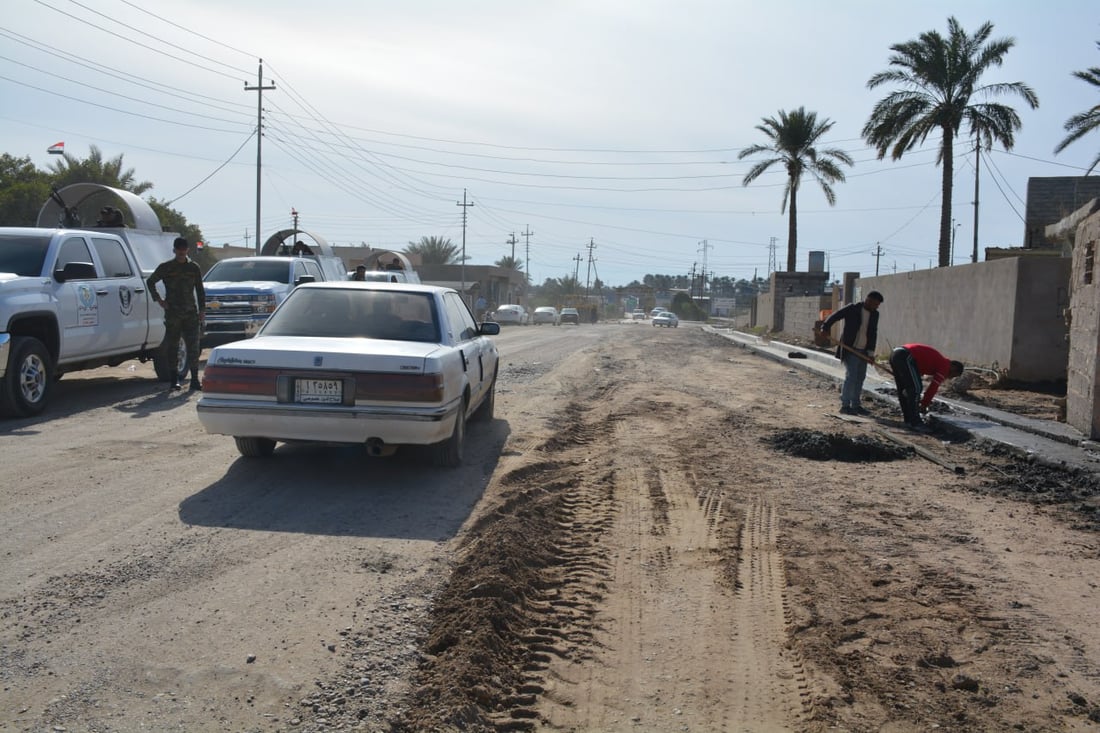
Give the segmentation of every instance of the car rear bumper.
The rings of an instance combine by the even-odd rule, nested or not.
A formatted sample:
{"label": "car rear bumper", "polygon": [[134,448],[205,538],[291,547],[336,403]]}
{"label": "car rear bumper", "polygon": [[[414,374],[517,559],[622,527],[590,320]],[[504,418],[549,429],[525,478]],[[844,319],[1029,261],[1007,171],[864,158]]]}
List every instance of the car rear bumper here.
{"label": "car rear bumper", "polygon": [[197,405],[198,419],[207,432],[238,437],[259,437],[287,441],[307,441],[361,444],[374,437],[393,445],[409,444],[428,445],[446,440],[453,431],[461,399],[439,407],[353,406],[317,406],[220,398],[215,396],[204,396]]}

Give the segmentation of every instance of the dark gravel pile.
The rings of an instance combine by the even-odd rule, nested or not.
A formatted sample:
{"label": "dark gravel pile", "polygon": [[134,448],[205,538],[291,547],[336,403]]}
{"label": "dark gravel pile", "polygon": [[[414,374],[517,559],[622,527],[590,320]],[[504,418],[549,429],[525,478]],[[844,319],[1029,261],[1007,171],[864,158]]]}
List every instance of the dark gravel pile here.
{"label": "dark gravel pile", "polygon": [[863,436],[853,438],[840,433],[827,433],[799,428],[793,428],[775,432],[762,440],[777,450],[790,455],[821,461],[868,462],[890,461],[906,459],[914,454],[911,449]]}

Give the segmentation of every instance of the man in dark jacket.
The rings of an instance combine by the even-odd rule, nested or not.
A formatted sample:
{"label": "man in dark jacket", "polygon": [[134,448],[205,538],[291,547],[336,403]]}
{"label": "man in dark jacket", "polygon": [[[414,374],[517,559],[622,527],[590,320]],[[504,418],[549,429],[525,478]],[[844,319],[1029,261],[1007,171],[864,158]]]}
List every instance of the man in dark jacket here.
{"label": "man in dark jacket", "polygon": [[[182,336],[187,350],[188,366],[191,375],[190,390],[202,390],[198,375],[201,324],[204,319],[205,299],[201,268],[188,257],[189,245],[185,238],[179,237],[174,240],[174,258],[158,265],[147,281],[151,296],[164,310],[165,337],[160,348],[165,350],[167,359],[173,366],[170,383],[173,389],[182,388],[181,376],[176,369],[178,344]],[[156,285],[163,282],[166,294],[162,298]]]}
{"label": "man in dark jacket", "polygon": [[820,328],[827,333],[834,324],[840,321],[844,323],[836,354],[845,366],[845,378],[841,392],[841,414],[867,414],[860,402],[868,364],[873,361],[877,343],[878,308],[885,300],[878,291],[871,291],[861,303],[852,303],[836,311],[823,322]]}

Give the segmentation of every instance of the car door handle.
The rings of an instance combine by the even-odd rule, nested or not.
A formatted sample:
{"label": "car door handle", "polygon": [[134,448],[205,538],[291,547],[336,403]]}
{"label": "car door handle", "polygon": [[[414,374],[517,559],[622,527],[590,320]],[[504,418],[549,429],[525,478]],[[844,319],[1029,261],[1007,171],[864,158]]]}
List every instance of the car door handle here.
{"label": "car door handle", "polygon": [[95,291],[97,295],[104,296],[108,295],[109,290],[105,289],[98,289]]}
{"label": "car door handle", "polygon": [[134,292],[138,294],[144,293],[146,289],[142,288],[135,288]]}

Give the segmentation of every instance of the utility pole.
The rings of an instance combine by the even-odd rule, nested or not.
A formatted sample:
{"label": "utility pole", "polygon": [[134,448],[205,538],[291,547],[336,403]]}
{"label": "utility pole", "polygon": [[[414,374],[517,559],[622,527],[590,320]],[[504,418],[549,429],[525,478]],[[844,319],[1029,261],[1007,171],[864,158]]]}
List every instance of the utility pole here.
{"label": "utility pole", "polygon": [[462,207],[462,242],[461,271],[462,291],[461,296],[464,302],[466,301],[465,280],[466,242],[467,212],[468,208],[474,206],[473,202],[467,203],[467,191],[464,187],[463,202],[456,202],[456,205]]}
{"label": "utility pole", "polygon": [[690,298],[694,301],[695,297],[696,267],[697,263],[693,262],[691,271],[690,290]]}
{"label": "utility pole", "polygon": [[525,231],[521,233],[525,238],[525,280],[530,283],[529,258],[529,239],[534,233],[530,231],[529,224],[528,224]]}
{"label": "utility pole", "polygon": [[954,266],[955,248],[955,242],[958,228],[961,227],[961,222],[956,222],[954,218],[952,220],[951,245],[951,257],[949,265]]}
{"label": "utility pole", "polygon": [[593,252],[595,248],[594,241],[591,237],[587,246],[588,252],[588,270],[586,276],[586,285],[585,296],[588,297],[593,261]]}
{"label": "utility pole", "polygon": [[703,256],[702,261],[702,278],[701,297],[705,297],[706,295],[707,260],[707,250],[713,247],[708,244],[708,240],[704,240],[700,243]]}
{"label": "utility pole", "polygon": [[299,215],[295,208],[292,207],[291,213],[293,220],[293,228],[294,232],[292,244],[296,243],[298,238],[298,225]]}
{"label": "utility pole", "polygon": [[972,263],[978,262],[978,234],[979,212],[979,182],[980,160],[980,146],[976,140],[976,154],[974,200],[973,204],[974,208],[974,229],[973,242]]}
{"label": "utility pole", "polygon": [[515,233],[512,232],[509,240],[506,241],[506,243],[511,245],[511,259],[514,265],[515,261],[515,246],[517,242]]}
{"label": "utility pole", "polygon": [[883,252],[880,243],[876,243],[876,250],[873,254],[876,260],[876,264],[875,275],[877,278],[879,275],[879,268],[880,260],[884,253]]}
{"label": "utility pole", "polygon": [[244,235],[245,247],[248,248],[249,244],[250,236],[248,231],[246,227],[246,229]]}
{"label": "utility pole", "polygon": [[575,263],[574,286],[574,293],[577,284],[579,284],[579,264],[582,260],[581,254],[579,252],[573,259]]}
{"label": "utility pole", "polygon": [[777,238],[773,236],[770,238],[769,251],[768,276],[769,275],[776,270],[776,252]]}
{"label": "utility pole", "polygon": [[261,57],[258,67],[258,85],[250,86],[245,82],[244,91],[257,91],[257,124],[256,128],[257,144],[256,167],[256,204],[255,208],[256,228],[256,254],[259,255],[262,245],[260,222],[261,222],[261,179],[262,139],[263,135],[262,128],[262,116],[263,110],[262,99],[263,91],[276,89],[274,82],[268,86],[263,85],[263,70]]}

